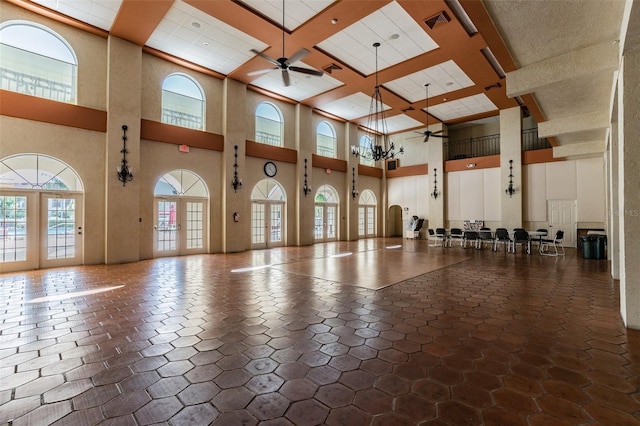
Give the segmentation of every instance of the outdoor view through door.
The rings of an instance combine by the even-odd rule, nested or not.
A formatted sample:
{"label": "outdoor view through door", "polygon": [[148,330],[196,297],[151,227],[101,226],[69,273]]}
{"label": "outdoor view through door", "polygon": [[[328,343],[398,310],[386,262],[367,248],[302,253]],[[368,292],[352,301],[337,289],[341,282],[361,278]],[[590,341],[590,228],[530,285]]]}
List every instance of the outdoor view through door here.
{"label": "outdoor view through door", "polygon": [[24,154],[13,156],[0,160],[0,179],[3,183],[3,188],[0,192],[0,272],[50,267],[78,265],[83,263],[83,237],[82,224],[83,186],[76,172],[66,164],[52,157],[34,154]]}
{"label": "outdoor view through door", "polygon": [[284,216],[286,197],[283,189],[278,182],[272,179],[264,179],[256,184],[251,193],[252,207],[251,227],[252,243],[252,248],[257,249],[284,245],[285,234],[284,236],[285,222]]}
{"label": "outdoor view through door", "polygon": [[159,179],[154,190],[155,201],[154,212],[154,256],[169,256],[202,253],[207,251],[208,207],[208,191],[203,181],[195,174],[186,170],[175,170],[166,174]]}
{"label": "outdoor view through door", "polygon": [[336,190],[331,185],[322,185],[318,190],[315,197],[314,237],[315,241],[329,241],[336,240],[337,236],[337,225],[339,198]]}

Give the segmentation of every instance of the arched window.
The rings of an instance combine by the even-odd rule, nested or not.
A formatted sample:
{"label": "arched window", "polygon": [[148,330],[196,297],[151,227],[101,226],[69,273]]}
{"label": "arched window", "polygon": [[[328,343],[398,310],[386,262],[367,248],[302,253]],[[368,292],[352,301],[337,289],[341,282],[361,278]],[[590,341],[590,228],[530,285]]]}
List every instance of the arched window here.
{"label": "arched window", "polygon": [[316,144],[317,154],[323,156],[327,157],[336,158],[336,138],[334,129],[332,125],[325,121],[323,121],[318,124],[317,129],[317,142]]}
{"label": "arched window", "polygon": [[2,62],[0,70],[1,80],[0,85],[2,89],[61,102],[76,104],[77,100],[77,58],[70,46],[63,38],[48,28],[35,23],[24,21],[8,21],[0,26],[0,55]]}
{"label": "arched window", "polygon": [[257,106],[255,117],[255,138],[256,142],[260,142],[266,144],[280,147],[284,146],[283,139],[283,119],[280,110],[274,105],[268,102],[262,102]]}
{"label": "arched window", "polygon": [[195,197],[208,197],[208,191],[202,179],[195,174],[187,170],[174,170],[162,176],[157,182],[154,191],[154,196],[173,195]]}
{"label": "arched window", "polygon": [[35,154],[22,154],[13,156],[0,160],[0,189],[9,189],[22,190],[26,189],[35,190],[43,190],[66,191],[83,192],[83,187],[82,182],[76,172],[66,164],[59,160],[48,156]]}
{"label": "arched window", "polygon": [[365,158],[365,156],[371,157],[373,154],[372,150],[373,142],[370,136],[365,135],[360,138],[360,154],[359,161],[360,159],[360,164],[368,166],[375,166],[375,161],[371,159]]}
{"label": "arched window", "polygon": [[205,105],[204,92],[197,82],[189,76],[182,74],[171,74],[164,79],[162,86],[162,122],[169,124],[192,129],[200,130],[204,130]]}

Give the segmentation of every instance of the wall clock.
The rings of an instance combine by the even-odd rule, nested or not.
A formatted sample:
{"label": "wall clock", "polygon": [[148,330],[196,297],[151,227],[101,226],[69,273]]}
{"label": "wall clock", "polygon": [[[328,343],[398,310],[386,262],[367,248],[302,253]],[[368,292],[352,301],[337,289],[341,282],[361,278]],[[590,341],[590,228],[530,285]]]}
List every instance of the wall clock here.
{"label": "wall clock", "polygon": [[264,168],[264,173],[269,177],[274,177],[277,173],[277,168],[276,164],[270,161],[269,161],[265,163]]}

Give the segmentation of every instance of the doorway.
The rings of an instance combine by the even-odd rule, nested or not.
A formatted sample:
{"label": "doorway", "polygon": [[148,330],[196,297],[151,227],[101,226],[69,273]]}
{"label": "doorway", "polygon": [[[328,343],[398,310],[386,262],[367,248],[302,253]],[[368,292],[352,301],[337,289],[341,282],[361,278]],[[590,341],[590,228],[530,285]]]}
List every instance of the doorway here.
{"label": "doorway", "polygon": [[251,198],[252,202],[251,209],[251,225],[252,249],[259,249],[283,246],[285,242],[286,219],[285,214],[286,198],[285,193],[281,185],[276,181],[272,179],[264,179],[256,184],[252,191]]}
{"label": "doorway", "polygon": [[548,209],[547,216],[549,227],[549,238],[554,238],[558,230],[562,230],[564,233],[563,246],[568,247],[576,247],[576,224],[575,220],[576,200],[548,200],[547,205]]}

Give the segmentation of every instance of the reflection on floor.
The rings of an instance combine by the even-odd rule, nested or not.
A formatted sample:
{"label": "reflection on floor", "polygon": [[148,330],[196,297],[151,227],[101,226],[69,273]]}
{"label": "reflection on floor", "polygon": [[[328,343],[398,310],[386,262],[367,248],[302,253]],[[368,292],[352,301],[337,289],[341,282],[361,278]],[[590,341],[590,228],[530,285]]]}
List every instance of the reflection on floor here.
{"label": "reflection on floor", "polygon": [[611,281],[606,260],[581,259],[572,248],[559,258],[468,249],[428,247],[426,240],[372,239],[228,254],[157,259],[129,264],[65,268],[0,275],[0,422],[15,425],[169,424],[173,425],[234,424],[294,425],[447,424],[638,424],[640,420],[639,369],[640,333],[624,328],[619,313],[617,284]]}

